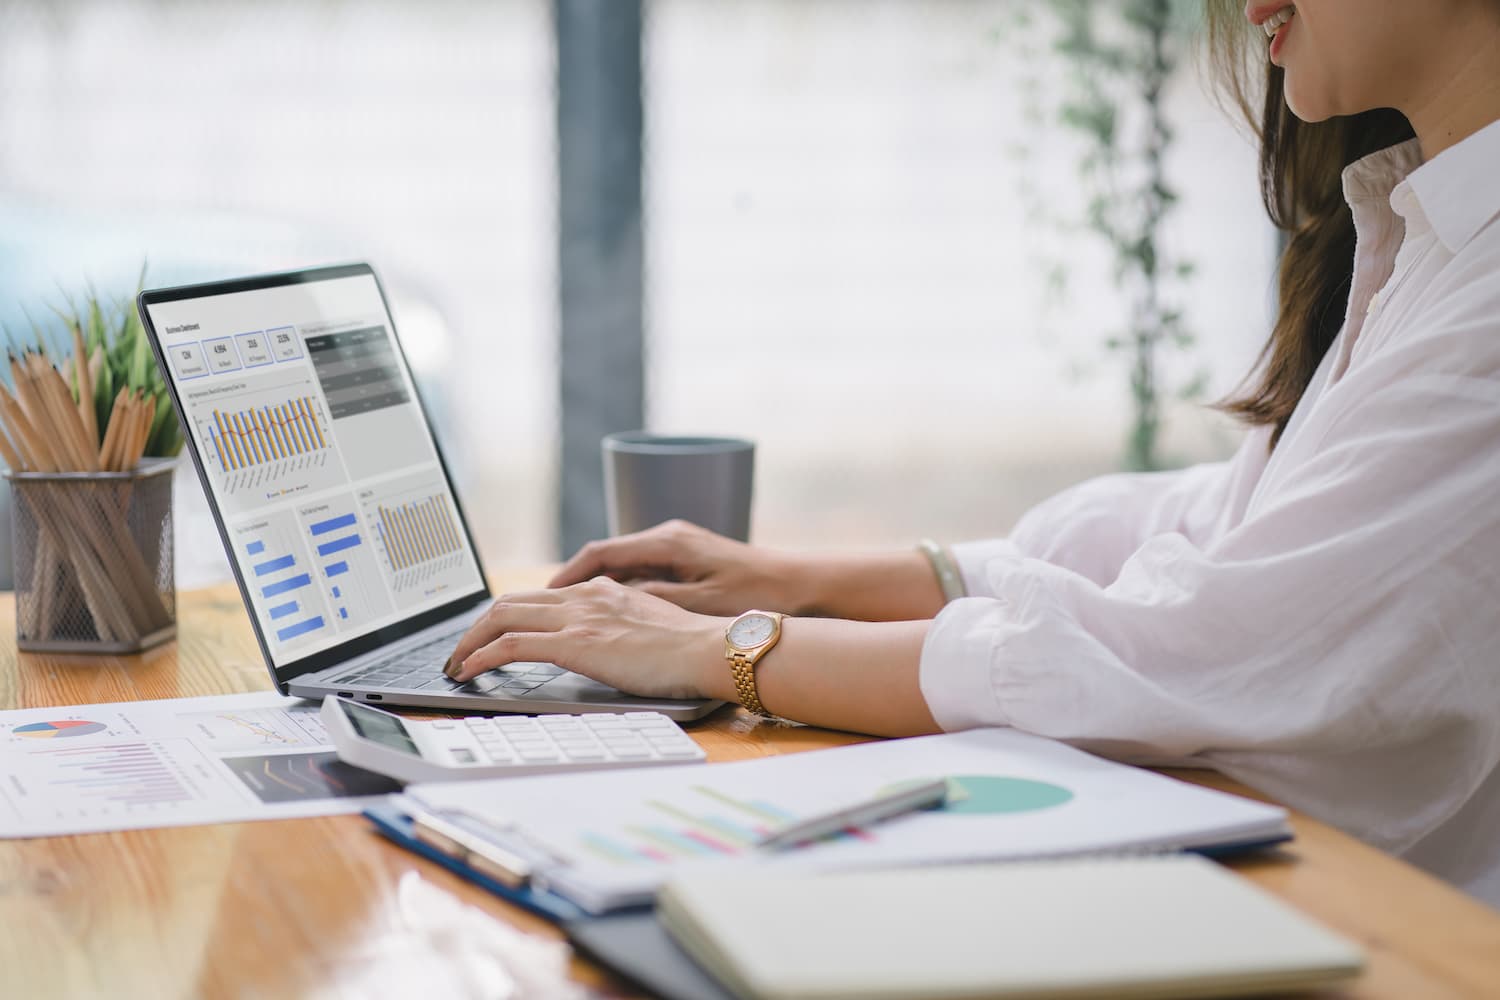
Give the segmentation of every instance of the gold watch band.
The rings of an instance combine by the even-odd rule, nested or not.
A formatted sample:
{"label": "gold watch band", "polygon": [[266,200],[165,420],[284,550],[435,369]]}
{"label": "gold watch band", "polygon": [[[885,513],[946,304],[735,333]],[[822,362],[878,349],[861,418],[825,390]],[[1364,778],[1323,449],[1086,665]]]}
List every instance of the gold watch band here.
{"label": "gold watch band", "polygon": [[732,676],[740,703],[754,713],[763,717],[771,717],[771,713],[767,711],[759,699],[754,670],[755,662],[741,652],[733,652],[729,658]]}

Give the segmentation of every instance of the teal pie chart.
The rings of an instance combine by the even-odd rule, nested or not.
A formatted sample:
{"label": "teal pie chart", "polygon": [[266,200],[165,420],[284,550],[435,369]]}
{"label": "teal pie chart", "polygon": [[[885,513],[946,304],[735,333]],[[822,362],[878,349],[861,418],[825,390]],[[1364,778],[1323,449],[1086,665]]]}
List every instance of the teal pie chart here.
{"label": "teal pie chart", "polygon": [[[943,812],[956,815],[990,815],[1034,812],[1063,805],[1075,797],[1068,788],[1046,782],[1016,777],[989,775],[953,775],[946,777],[950,788],[948,800],[942,808]],[[892,791],[922,783],[917,781],[899,783],[881,791]]]}

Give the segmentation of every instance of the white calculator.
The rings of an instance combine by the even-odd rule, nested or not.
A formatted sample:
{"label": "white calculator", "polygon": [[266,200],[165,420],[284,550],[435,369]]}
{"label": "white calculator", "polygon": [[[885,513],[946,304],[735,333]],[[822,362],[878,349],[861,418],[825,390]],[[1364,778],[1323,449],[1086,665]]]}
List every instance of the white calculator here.
{"label": "white calculator", "polygon": [[320,716],[342,761],[407,782],[458,780],[702,762],[707,756],[700,746],[667,716],[653,712],[597,713],[582,715],[503,716],[414,720],[330,694],[322,702]]}

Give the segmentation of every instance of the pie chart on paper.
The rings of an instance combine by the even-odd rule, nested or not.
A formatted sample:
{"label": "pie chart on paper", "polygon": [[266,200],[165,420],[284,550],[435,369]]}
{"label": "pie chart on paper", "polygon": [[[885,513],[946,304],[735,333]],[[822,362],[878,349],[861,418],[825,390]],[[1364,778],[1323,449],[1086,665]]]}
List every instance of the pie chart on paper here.
{"label": "pie chart on paper", "polygon": [[28,738],[51,738],[84,736],[107,731],[107,726],[97,722],[82,720],[56,720],[29,724],[17,727],[12,731],[15,735]]}

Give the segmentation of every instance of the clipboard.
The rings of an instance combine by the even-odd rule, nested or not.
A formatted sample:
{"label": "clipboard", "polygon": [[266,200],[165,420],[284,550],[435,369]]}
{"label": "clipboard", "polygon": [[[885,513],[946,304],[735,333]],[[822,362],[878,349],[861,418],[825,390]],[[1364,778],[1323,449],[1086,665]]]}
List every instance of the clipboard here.
{"label": "clipboard", "polygon": [[412,817],[397,803],[383,803],[364,810],[363,815],[373,823],[380,834],[400,846],[431,860],[457,875],[484,888],[497,896],[556,923],[563,924],[590,916],[582,908],[558,894],[530,885],[519,887],[509,886],[419,839],[416,834]]}
{"label": "clipboard", "polygon": [[386,839],[431,861],[506,900],[559,925],[576,949],[647,991],[670,1000],[734,1000],[722,987],[678,947],[657,920],[653,907],[641,907],[594,916],[561,896],[529,885],[521,888],[510,887],[417,838],[411,816],[396,801],[370,807],[362,813]]}

